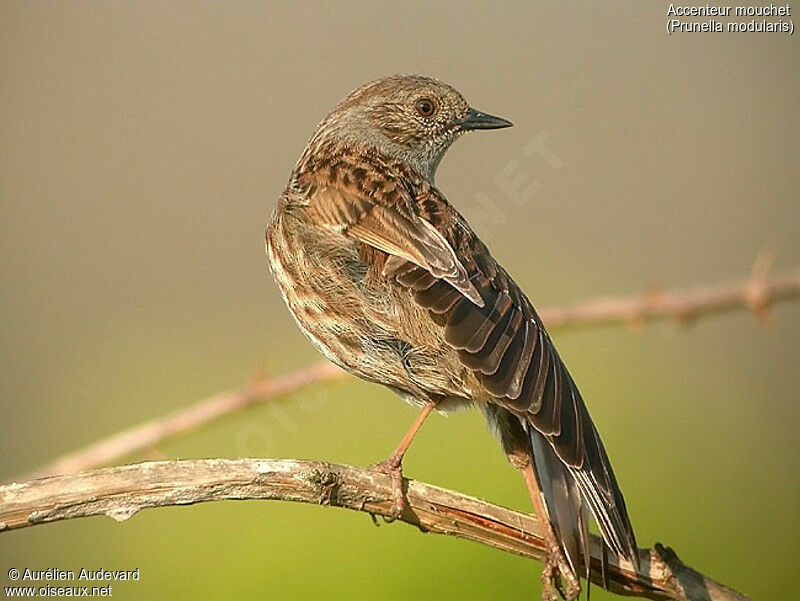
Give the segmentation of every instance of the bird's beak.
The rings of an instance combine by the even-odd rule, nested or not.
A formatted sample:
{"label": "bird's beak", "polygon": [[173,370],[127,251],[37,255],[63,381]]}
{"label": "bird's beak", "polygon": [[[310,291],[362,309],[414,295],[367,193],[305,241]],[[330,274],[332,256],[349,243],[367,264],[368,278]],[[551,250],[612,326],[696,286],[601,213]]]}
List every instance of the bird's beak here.
{"label": "bird's beak", "polygon": [[465,116],[459,122],[461,129],[465,131],[480,129],[497,129],[509,127],[513,125],[510,121],[499,117],[484,113],[475,109],[470,108]]}

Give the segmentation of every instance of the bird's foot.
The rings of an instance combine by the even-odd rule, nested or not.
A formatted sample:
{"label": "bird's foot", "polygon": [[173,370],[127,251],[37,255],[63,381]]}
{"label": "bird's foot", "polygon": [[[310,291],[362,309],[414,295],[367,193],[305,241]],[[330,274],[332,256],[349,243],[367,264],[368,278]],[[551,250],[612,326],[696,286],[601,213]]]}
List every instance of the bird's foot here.
{"label": "bird's foot", "polygon": [[553,540],[547,540],[549,549],[547,559],[541,577],[543,585],[542,596],[542,601],[558,601],[559,597],[567,601],[573,601],[577,599],[581,589],[579,579],[575,574],[567,560],[560,546]]}
{"label": "bird's foot", "polygon": [[401,458],[392,455],[384,461],[371,466],[373,470],[389,475],[391,479],[392,492],[393,496],[393,503],[391,519],[398,519],[402,514],[405,508],[405,502],[403,492],[403,476]]}

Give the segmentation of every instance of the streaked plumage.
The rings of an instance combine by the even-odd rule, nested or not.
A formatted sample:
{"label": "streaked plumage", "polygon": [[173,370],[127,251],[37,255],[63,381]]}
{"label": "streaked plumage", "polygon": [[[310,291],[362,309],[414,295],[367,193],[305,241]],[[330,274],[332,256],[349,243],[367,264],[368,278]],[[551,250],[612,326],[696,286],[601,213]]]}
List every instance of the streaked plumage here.
{"label": "streaked plumage", "polygon": [[[588,508],[594,516],[610,549],[636,563],[636,543],[621,493],[605,451],[580,394],[529,300],[432,181],[437,165],[450,144],[472,123],[491,118],[471,109],[458,92],[441,82],[417,76],[397,76],[373,82],[352,93],[321,123],[301,157],[269,223],[267,241],[271,269],[290,310],[305,333],[330,360],[362,378],[389,386],[415,406],[439,399],[437,411],[472,404],[479,406],[498,433],[508,456],[532,456],[555,534],[576,574],[587,573]],[[435,119],[420,116],[420,99],[431,99],[437,105]]]}

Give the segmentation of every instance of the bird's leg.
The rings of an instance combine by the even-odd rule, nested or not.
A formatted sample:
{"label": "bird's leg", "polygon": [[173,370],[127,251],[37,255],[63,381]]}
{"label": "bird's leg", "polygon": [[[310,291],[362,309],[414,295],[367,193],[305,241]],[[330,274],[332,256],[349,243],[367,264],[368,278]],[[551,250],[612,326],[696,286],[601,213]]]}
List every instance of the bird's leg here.
{"label": "bird's leg", "polygon": [[437,401],[432,400],[427,402],[408,431],[395,450],[387,459],[382,462],[375,465],[374,468],[389,475],[391,479],[394,498],[393,517],[398,518],[403,512],[405,505],[403,494],[402,459],[415,436],[436,405]]}
{"label": "bird's leg", "polygon": [[[523,474],[536,515],[542,526],[544,537],[548,550],[548,556],[542,575],[543,588],[542,597],[543,601],[554,601],[558,598],[553,590],[554,586],[563,599],[570,601],[577,598],[580,591],[580,581],[564,555],[563,549],[558,542],[551,524],[545,505],[543,496],[530,457],[521,458],[516,456],[508,456],[512,464]],[[562,578],[566,581],[566,585],[562,585]]]}

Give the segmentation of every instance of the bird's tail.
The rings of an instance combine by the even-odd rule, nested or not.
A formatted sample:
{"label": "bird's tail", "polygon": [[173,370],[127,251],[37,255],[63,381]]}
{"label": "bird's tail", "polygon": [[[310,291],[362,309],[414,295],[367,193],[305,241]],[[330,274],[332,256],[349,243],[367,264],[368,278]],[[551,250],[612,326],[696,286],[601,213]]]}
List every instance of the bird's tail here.
{"label": "bird's tail", "polygon": [[544,499],[546,516],[573,572],[577,576],[589,579],[591,568],[591,538],[589,532],[590,516],[595,518],[603,538],[600,569],[605,576],[605,558],[608,552],[627,558],[638,570],[638,556],[635,540],[623,499],[607,457],[595,429],[589,420],[585,427],[586,456],[582,467],[571,467],[560,458],[550,440],[524,419],[492,403],[487,403],[482,409],[490,425],[495,431],[509,460],[516,466],[520,457],[532,457],[534,477]]}
{"label": "bird's tail", "polygon": [[530,437],[536,477],[544,497],[546,510],[555,535],[562,547],[567,559],[576,575],[589,579],[591,557],[589,527],[590,513],[587,505],[584,501],[577,483],[567,467],[557,456],[552,446],[544,436],[533,428],[527,428]]}

